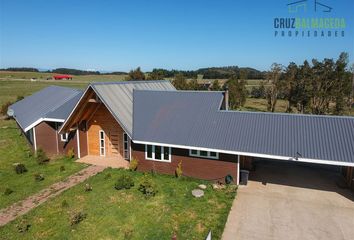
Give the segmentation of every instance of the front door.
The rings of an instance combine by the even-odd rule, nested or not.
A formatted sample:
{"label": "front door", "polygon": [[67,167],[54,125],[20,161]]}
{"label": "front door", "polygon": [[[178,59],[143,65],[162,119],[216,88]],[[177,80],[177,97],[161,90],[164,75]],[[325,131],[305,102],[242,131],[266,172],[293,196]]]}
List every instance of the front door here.
{"label": "front door", "polygon": [[130,141],[129,136],[125,133],[123,133],[123,153],[124,159],[129,160],[130,160]]}
{"label": "front door", "polygon": [[117,130],[115,130],[111,129],[109,132],[109,137],[108,135],[109,143],[109,155],[114,157],[119,155],[119,135]]}

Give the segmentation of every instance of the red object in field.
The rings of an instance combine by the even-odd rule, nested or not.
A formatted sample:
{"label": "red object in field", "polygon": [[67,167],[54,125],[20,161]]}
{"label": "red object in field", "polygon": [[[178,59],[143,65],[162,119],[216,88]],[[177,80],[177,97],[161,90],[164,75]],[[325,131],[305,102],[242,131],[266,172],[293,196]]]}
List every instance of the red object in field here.
{"label": "red object in field", "polygon": [[72,79],[72,76],[70,75],[55,75],[52,77],[56,80],[58,80],[69,79],[67,80]]}

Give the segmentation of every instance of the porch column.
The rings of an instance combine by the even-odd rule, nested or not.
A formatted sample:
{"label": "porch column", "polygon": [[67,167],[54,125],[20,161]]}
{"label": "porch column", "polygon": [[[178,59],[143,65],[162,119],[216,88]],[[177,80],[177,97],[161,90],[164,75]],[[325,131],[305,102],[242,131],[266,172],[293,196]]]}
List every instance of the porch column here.
{"label": "porch column", "polygon": [[76,130],[77,144],[77,157],[80,158],[80,145],[79,134],[80,136],[79,132],[79,128],[78,126]]}
{"label": "porch column", "polygon": [[236,185],[239,185],[240,175],[240,155],[237,155],[237,174]]}

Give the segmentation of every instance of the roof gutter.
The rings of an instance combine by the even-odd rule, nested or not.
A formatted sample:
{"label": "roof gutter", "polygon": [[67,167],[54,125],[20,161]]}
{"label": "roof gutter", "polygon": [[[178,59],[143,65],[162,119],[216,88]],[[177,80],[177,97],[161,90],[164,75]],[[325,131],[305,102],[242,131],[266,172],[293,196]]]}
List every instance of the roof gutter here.
{"label": "roof gutter", "polygon": [[263,158],[279,160],[292,161],[310,163],[341,166],[347,166],[354,167],[354,161],[353,163],[337,161],[328,160],[314,159],[295,157],[282,156],[266,154],[255,153],[236,151],[217,149],[210,148],[198,147],[183,145],[169,144],[153,142],[134,140],[135,139],[131,140],[135,143],[140,144],[157,145],[161,146],[177,148],[184,149],[188,149],[206,151],[210,151],[227,154],[238,155],[246,156]]}

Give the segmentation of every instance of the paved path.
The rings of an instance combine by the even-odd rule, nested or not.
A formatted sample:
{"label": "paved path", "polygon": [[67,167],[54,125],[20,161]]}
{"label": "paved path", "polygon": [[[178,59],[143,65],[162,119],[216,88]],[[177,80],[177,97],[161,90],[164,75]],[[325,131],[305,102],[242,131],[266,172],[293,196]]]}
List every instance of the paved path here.
{"label": "paved path", "polygon": [[249,184],[245,187],[240,187],[229,215],[222,238],[224,240],[237,240],[241,239],[254,240],[274,240],[278,239],[297,240],[338,239],[349,240],[353,239],[354,233],[354,201],[353,194],[347,189],[341,189],[336,186],[336,175],[325,169],[317,168],[313,166],[306,166],[295,164],[265,162],[257,165],[256,171],[251,173]]}
{"label": "paved path", "polygon": [[8,207],[0,210],[0,226],[3,226],[20,216],[25,214],[34,208],[38,207],[41,204],[47,201],[47,200],[60,194],[64,191],[84,181],[90,177],[95,175],[98,173],[103,171],[106,168],[102,166],[90,166],[77,173],[70,176],[64,180],[56,183],[27,198]]}

